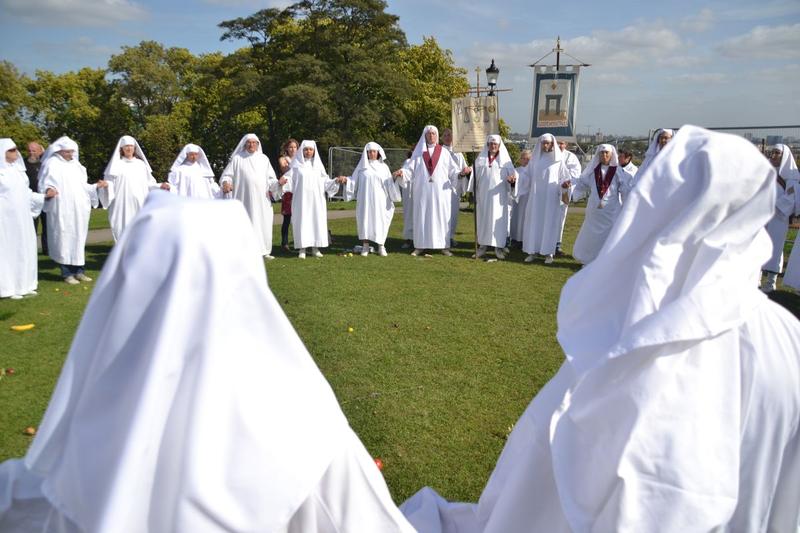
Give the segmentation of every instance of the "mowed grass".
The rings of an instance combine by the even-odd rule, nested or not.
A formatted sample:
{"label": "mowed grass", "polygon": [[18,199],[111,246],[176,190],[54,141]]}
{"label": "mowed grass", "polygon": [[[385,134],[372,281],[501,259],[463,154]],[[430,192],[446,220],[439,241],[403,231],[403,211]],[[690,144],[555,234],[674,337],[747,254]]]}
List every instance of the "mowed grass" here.
{"label": "mowed grass", "polygon": [[[559,259],[552,265],[522,263],[523,253],[514,250],[509,260],[489,263],[470,259],[473,228],[471,213],[461,213],[456,257],[414,258],[400,250],[402,219],[396,215],[387,245],[389,257],[342,255],[357,242],[354,218],[329,222],[335,240],[322,259],[298,260],[295,255],[281,255],[266,264],[270,286],[320,368],[330,382],[351,424],[371,454],[384,460],[384,475],[398,504],[425,485],[431,485],[451,500],[476,501],[513,425],[533,396],[555,372],[564,358],[555,338],[558,297],[564,283],[579,267],[572,259]],[[70,287],[59,280],[54,263],[41,258],[40,297],[18,301],[0,300],[0,367],[14,367],[17,373],[0,381],[0,460],[23,455],[31,440],[22,430],[39,424],[93,284]],[[96,277],[110,246],[92,245],[87,246],[88,275]],[[568,217],[565,239],[568,252],[583,218],[578,212]],[[778,290],[776,299],[800,314],[800,296]],[[36,328],[27,332],[11,332],[10,325],[36,322]]]}

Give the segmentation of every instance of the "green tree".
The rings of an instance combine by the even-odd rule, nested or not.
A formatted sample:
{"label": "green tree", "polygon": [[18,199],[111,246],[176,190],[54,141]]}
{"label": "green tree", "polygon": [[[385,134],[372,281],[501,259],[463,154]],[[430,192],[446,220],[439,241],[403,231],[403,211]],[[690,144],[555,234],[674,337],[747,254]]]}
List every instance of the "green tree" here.
{"label": "green tree", "polygon": [[32,119],[34,100],[28,88],[32,81],[26,76],[21,75],[14,65],[6,61],[0,61],[0,135],[13,139],[23,150],[25,144],[33,140],[42,140],[42,133]]}
{"label": "green tree", "polygon": [[265,105],[267,144],[273,153],[284,139],[290,136],[316,139],[321,145],[338,144],[361,144],[372,139],[389,144],[406,141],[398,132],[407,120],[397,102],[409,97],[411,93],[398,65],[398,56],[407,46],[404,34],[398,24],[398,17],[385,12],[386,2],[382,0],[304,0],[281,10],[268,8],[248,17],[222,22],[223,40],[246,39],[250,44],[248,62],[240,64],[242,77],[247,78],[255,74],[257,84],[245,98],[256,99]]}
{"label": "green tree", "polygon": [[118,137],[131,131],[132,119],[131,110],[118,96],[106,79],[105,70],[85,68],[77,72],[69,72],[59,75],[46,71],[37,71],[37,79],[30,84],[33,98],[34,119],[49,142],[66,134],[79,144],[81,162],[86,166],[91,180],[100,178]]}
{"label": "green tree", "polygon": [[406,117],[401,134],[407,142],[412,143],[416,141],[425,125],[430,124],[441,126],[450,124],[452,116],[451,109],[452,98],[466,95],[469,88],[465,69],[455,66],[451,50],[442,49],[434,37],[425,37],[422,44],[410,47],[402,51],[399,55],[400,62],[399,67],[404,80],[410,91],[408,97],[396,102]]}

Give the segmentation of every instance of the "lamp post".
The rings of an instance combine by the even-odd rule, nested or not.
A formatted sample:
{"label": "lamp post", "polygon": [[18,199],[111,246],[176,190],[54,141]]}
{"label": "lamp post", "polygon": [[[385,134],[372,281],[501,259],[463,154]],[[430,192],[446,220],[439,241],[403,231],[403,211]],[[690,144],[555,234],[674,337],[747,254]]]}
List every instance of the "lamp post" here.
{"label": "lamp post", "polygon": [[489,96],[494,96],[494,90],[497,84],[497,80],[499,73],[499,69],[495,64],[494,58],[492,59],[491,64],[486,70],[487,80],[489,87]]}

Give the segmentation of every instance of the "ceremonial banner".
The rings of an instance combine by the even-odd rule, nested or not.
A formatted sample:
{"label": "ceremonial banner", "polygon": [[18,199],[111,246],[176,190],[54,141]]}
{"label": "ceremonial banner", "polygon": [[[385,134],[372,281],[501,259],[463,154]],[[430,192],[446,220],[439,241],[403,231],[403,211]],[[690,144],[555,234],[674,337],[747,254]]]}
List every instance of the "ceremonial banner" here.
{"label": "ceremonial banner", "polygon": [[497,96],[464,97],[452,99],[452,114],[453,152],[480,152],[485,144],[488,134],[499,134],[499,117]]}
{"label": "ceremonial banner", "polygon": [[534,140],[546,132],[554,135],[560,140],[575,142],[575,128],[578,81],[580,66],[572,65],[562,67],[557,71],[554,65],[535,67],[534,78],[531,125],[529,137]]}

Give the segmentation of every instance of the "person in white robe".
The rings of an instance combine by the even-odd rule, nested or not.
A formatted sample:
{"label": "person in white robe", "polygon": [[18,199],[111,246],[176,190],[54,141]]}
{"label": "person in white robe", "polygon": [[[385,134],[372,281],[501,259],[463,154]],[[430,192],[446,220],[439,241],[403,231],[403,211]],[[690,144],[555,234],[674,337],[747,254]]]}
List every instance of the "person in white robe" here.
{"label": "person in white robe", "polygon": [[489,135],[484,147],[475,160],[467,190],[475,194],[477,225],[477,238],[478,248],[476,252],[477,258],[486,255],[488,246],[493,246],[497,259],[504,259],[505,255],[503,250],[507,242],[509,223],[509,207],[512,195],[511,189],[517,178],[517,174],[510,156],[500,135]]}
{"label": "person in white robe", "polygon": [[269,159],[262,151],[260,139],[253,133],[244,135],[233,152],[228,164],[222,173],[221,182],[222,192],[228,197],[241,201],[250,218],[252,227],[261,246],[261,255],[268,260],[275,259],[272,255],[273,225],[274,214],[268,194],[272,192],[277,194],[279,183]]}
{"label": "person in white robe", "polygon": [[48,250],[50,258],[58,264],[65,282],[72,285],[93,280],[85,274],[85,245],[88,234],[89,221],[91,209],[98,206],[97,190],[107,186],[107,182],[100,180],[93,184],[89,184],[86,168],[80,163],[78,145],[67,136],[63,136],[50,145],[43,156],[39,177],[39,191],[45,191],[46,198],[43,210],[48,215]]}
{"label": "person in white robe", "polygon": [[[411,197],[412,189],[409,187],[400,187],[403,210],[403,237],[405,241],[401,247],[403,249],[408,249],[413,247],[413,201]],[[412,149],[408,150],[403,166],[408,165],[413,151],[413,146]]]}
{"label": "person in white robe", "polygon": [[[510,232],[511,240],[521,245],[523,238],[525,212],[527,207],[528,193],[522,195],[518,194],[512,197],[512,202],[510,218]],[[526,149],[521,151],[517,167],[515,168],[518,178],[525,169],[532,155],[532,150]]]}
{"label": "person in white robe", "polygon": [[43,419],[24,459],[13,459],[0,464],[0,531],[11,533],[62,532],[133,533],[137,532],[208,533],[238,531],[298,533],[353,531],[414,532],[392,501],[379,469],[348,423],[332,391],[268,287],[261,250],[242,203],[199,200],[154,191],[109,256],[87,307]]}
{"label": "person in white robe", "polygon": [[641,166],[639,167],[638,172],[644,171],[647,167],[667,144],[670,142],[675,132],[671,129],[662,128],[656,131],[645,153]]}
{"label": "person in white robe", "polygon": [[638,168],[632,161],[633,154],[632,151],[626,148],[618,149],[619,166],[625,171],[625,177],[629,183],[623,184],[622,199],[623,203],[625,202],[627,194],[633,187],[635,185]]}
{"label": "person in white robe", "polygon": [[108,210],[108,215],[114,241],[118,241],[126,227],[141,208],[148,193],[153,189],[161,188],[167,190],[171,187],[168,183],[158,184],[152,174],[152,170],[144,153],[135,138],[126,135],[119,139],[104,172],[104,177],[107,187],[97,190],[100,204]]}
{"label": "person in white robe", "polygon": [[[572,152],[568,150],[568,143],[559,139],[558,144],[564,156],[564,163],[570,176],[569,179],[577,181],[580,177],[583,170],[580,162],[577,156]],[[561,202],[561,209],[560,228],[558,240],[556,244],[555,256],[563,256],[562,244],[563,235],[569,204],[568,202]]]}
{"label": "person in white robe", "polygon": [[306,249],[310,248],[313,256],[318,258],[324,256],[319,249],[329,246],[329,236],[327,224],[327,195],[332,196],[338,191],[339,183],[329,177],[319,156],[315,140],[303,140],[292,162],[291,180],[292,204],[292,226],[294,245],[300,259],[306,259]]}
{"label": "person in white robe", "polygon": [[[460,173],[457,181],[456,186],[453,190],[450,221],[450,231],[449,235],[450,241],[450,247],[455,247],[457,243],[455,238],[460,210],[461,197],[465,194],[468,186],[469,174]],[[442,145],[450,154],[458,168],[462,169],[467,167],[466,159],[463,153],[454,151],[452,147],[453,139],[452,129],[446,127],[441,134]]]}
{"label": "person in white robe", "polygon": [[445,256],[452,256],[450,249],[450,223],[453,203],[452,199],[459,175],[467,175],[472,169],[466,166],[460,169],[448,150],[438,143],[439,137],[438,129],[434,126],[429,125],[424,128],[411,157],[405,165],[393,174],[400,179],[399,186],[410,188],[413,205],[413,233],[414,249],[411,256],[422,256],[426,249],[440,249]]}
{"label": "person in white robe", "polygon": [[740,137],[684,125],[661,154],[642,174],[597,260],[571,277],[562,291],[558,312],[558,339],[567,358],[554,378],[540,391],[517,422],[477,504],[449,503],[427,488],[400,506],[418,532],[499,533],[593,531],[677,532],[796,532],[800,511],[800,322],[782,307],[768,300],[753,283],[770,248],[764,226],[774,210],[774,171],[752,144]]}
{"label": "person in white robe", "polygon": [[190,143],[183,147],[171,166],[168,177],[168,181],[179,195],[205,199],[214,199],[222,197],[220,185],[215,181],[214,172],[202,147]]}
{"label": "person in white robe", "polygon": [[[596,258],[607,238],[622,208],[622,196],[631,179],[619,164],[616,148],[609,144],[600,144],[596,149],[595,155],[574,186],[571,199],[576,201],[588,196],[584,220],[573,247],[573,257],[585,266]],[[562,188],[569,188],[571,184],[569,180],[562,184]]]}
{"label": "person in white robe", "polygon": [[561,229],[562,182],[570,179],[570,174],[564,162],[564,154],[556,144],[556,138],[551,134],[545,133],[538,140],[529,163],[519,177],[516,194],[520,196],[528,194],[523,231],[523,250],[527,255],[524,262],[532,262],[536,255],[544,255],[546,264],[552,263]]}
{"label": "person in white robe", "polygon": [[762,266],[764,278],[760,288],[765,292],[771,292],[777,289],[777,276],[783,272],[784,246],[789,227],[790,217],[795,213],[796,205],[800,200],[798,192],[800,188],[800,174],[790,148],[783,144],[778,144],[770,151],[769,160],[776,169],[776,193],[775,214],[767,224],[766,229],[771,239],[773,247],[772,254],[768,261]]}
{"label": "person in white robe", "polygon": [[388,166],[385,162],[386,158],[384,150],[378,143],[370,142],[365,145],[360,160],[350,177],[342,176],[338,178],[339,183],[345,186],[344,193],[346,202],[356,198],[356,218],[358,237],[362,241],[361,256],[368,256],[371,242],[378,244],[377,254],[384,257],[388,255],[384,247],[395,210],[394,202],[400,201],[400,191]]}
{"label": "person in white robe", "polygon": [[24,162],[15,143],[9,138],[0,138],[0,298],[20,299],[24,296],[36,294],[38,281],[37,240],[33,219],[39,215],[43,207],[44,195],[31,191]]}

